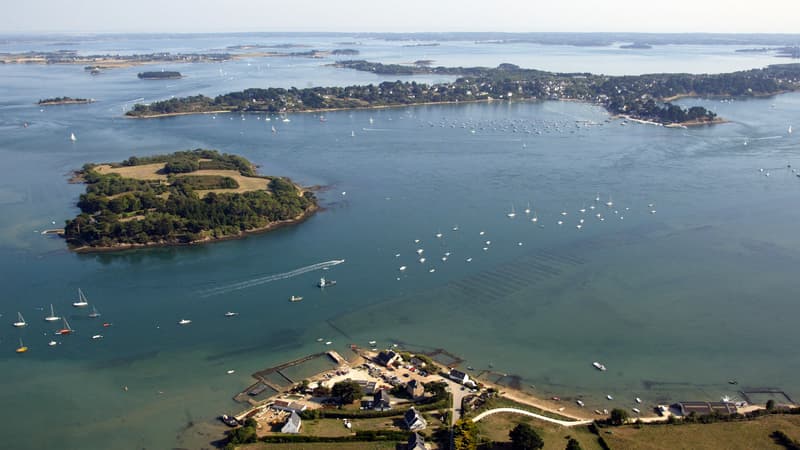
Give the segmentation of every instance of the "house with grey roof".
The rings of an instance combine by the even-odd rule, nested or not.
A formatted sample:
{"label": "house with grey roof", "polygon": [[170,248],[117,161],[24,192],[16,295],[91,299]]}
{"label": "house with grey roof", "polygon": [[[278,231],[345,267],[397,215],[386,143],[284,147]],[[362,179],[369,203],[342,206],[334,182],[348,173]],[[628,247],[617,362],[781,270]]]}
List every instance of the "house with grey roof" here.
{"label": "house with grey roof", "polygon": [[300,416],[294,410],[289,417],[288,421],[286,423],[281,429],[281,433],[290,433],[294,434],[299,433],[302,423]]}
{"label": "house with grey roof", "polygon": [[416,411],[414,407],[412,407],[406,411],[404,415],[404,421],[407,428],[411,431],[419,431],[424,429],[427,427],[427,423],[423,417]]}

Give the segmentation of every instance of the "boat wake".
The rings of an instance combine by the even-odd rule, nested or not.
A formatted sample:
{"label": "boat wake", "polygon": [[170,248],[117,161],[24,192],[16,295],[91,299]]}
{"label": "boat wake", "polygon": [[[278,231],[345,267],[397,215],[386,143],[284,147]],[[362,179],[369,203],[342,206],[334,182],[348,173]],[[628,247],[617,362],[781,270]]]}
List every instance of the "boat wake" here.
{"label": "boat wake", "polygon": [[312,271],[321,270],[343,263],[346,260],[333,260],[319,263],[303,267],[286,272],[259,277],[244,281],[216,287],[208,290],[200,291],[198,295],[203,298],[219,295],[238,290],[245,289],[261,285],[267,283],[286,279],[301,275]]}

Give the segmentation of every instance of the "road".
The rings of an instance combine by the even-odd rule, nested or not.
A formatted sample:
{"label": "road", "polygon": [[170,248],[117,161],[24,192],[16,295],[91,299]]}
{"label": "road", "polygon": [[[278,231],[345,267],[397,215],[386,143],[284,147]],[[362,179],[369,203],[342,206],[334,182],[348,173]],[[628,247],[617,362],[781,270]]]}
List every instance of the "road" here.
{"label": "road", "polygon": [[594,421],[588,420],[569,421],[559,420],[524,410],[513,408],[497,408],[482,412],[472,419],[473,422],[477,422],[487,416],[498,413],[512,413],[526,415],[544,421],[568,427],[578,426],[591,424]]}

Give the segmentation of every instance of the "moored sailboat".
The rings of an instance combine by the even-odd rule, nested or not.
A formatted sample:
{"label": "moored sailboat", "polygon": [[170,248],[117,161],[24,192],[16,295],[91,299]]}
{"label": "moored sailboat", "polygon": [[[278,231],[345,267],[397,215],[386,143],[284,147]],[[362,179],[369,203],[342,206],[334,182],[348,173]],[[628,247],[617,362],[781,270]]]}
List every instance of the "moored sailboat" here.
{"label": "moored sailboat", "polygon": [[18,312],[18,321],[13,323],[13,326],[16,327],[25,327],[27,324],[22,315],[21,312]]}
{"label": "moored sailboat", "polygon": [[44,320],[49,322],[53,322],[58,320],[61,318],[57,316],[55,316],[53,304],[51,304],[50,307],[50,315],[45,317]]}
{"label": "moored sailboat", "polygon": [[72,303],[73,308],[74,307],[83,307],[88,306],[88,301],[80,288],[78,288],[78,300]]}

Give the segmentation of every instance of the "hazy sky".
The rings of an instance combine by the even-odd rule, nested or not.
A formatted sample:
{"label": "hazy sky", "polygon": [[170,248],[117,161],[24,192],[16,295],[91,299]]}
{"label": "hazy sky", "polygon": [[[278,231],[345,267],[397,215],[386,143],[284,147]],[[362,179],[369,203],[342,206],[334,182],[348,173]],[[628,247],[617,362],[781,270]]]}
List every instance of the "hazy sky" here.
{"label": "hazy sky", "polygon": [[546,0],[370,0],[125,0],[0,0],[0,32],[225,32],[248,31],[385,31],[402,32],[425,31],[504,31],[508,32],[571,31],[706,32],[800,33],[800,1],[796,0]]}

